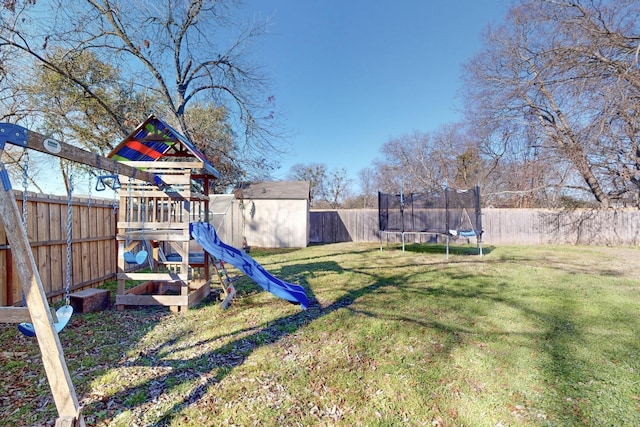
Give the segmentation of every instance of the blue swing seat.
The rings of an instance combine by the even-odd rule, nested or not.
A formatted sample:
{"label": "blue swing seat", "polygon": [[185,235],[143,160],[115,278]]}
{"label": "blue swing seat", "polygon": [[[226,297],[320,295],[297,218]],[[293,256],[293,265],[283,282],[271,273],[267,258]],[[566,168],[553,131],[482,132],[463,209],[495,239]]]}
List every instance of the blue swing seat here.
{"label": "blue swing seat", "polygon": [[[54,327],[57,333],[59,333],[66,326],[70,319],[73,313],[73,307],[70,305],[65,305],[56,310],[56,314],[58,321],[54,323]],[[19,331],[28,337],[35,337],[36,335],[34,327],[32,323],[27,322],[23,322],[18,325]]]}
{"label": "blue swing seat", "polygon": [[134,255],[132,252],[126,252],[123,254],[125,261],[126,262],[130,264],[138,264],[138,265],[142,264],[146,261],[148,256],[148,252],[145,250],[143,250]]}

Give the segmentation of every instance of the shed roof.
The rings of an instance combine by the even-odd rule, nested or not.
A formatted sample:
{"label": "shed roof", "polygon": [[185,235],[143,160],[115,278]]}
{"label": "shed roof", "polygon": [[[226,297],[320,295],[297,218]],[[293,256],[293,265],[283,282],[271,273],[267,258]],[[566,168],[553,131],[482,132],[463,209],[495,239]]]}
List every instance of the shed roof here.
{"label": "shed roof", "polygon": [[252,199],[259,200],[257,199],[304,200],[310,200],[310,183],[307,181],[267,181],[263,182],[253,182],[243,183],[233,189],[237,198]]}
{"label": "shed roof", "polygon": [[108,157],[120,161],[157,161],[167,157],[194,157],[198,160],[203,162],[205,170],[217,179],[221,174],[213,167],[202,153],[184,136],[178,132],[172,127],[154,115],[151,115],[109,153]]}

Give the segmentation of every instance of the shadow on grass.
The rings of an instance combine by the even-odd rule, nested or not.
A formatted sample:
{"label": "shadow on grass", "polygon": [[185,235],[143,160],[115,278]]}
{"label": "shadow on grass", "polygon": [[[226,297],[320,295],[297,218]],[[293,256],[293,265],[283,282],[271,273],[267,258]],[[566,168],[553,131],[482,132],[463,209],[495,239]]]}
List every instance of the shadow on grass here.
{"label": "shadow on grass", "polygon": [[[131,396],[144,395],[144,401],[155,400],[169,390],[190,382],[197,381],[198,385],[178,403],[164,410],[160,421],[153,425],[160,426],[169,425],[180,410],[202,399],[210,387],[221,381],[235,369],[245,363],[248,357],[259,348],[275,343],[317,319],[328,315],[341,308],[349,306],[364,295],[374,292],[384,286],[391,285],[387,280],[377,279],[373,284],[349,291],[326,307],[321,307],[307,282],[303,283],[309,299],[309,308],[293,315],[270,321],[254,327],[241,329],[225,335],[212,338],[206,341],[213,341],[230,336],[242,336],[216,349],[194,359],[162,360],[163,355],[168,353],[168,347],[177,341],[178,337],[167,337],[167,341],[152,350],[140,354],[134,360],[125,362],[124,367],[144,366],[171,367],[166,374],[159,375],[144,383],[124,389],[110,396],[109,400],[116,402],[131,402]],[[312,276],[317,271],[325,271],[329,269],[339,273],[344,271],[340,265],[334,262],[318,262],[294,266],[296,274],[304,273]],[[85,414],[96,412],[95,402],[84,407]],[[133,403],[129,408],[134,408],[137,403]]]}
{"label": "shadow on grass", "polygon": [[[431,244],[427,243],[421,244],[407,244],[405,247],[405,251],[414,253],[429,254],[439,254],[446,255],[446,245],[442,244]],[[454,245],[450,244],[449,249],[450,255],[462,256],[475,255],[479,255],[479,250],[477,246],[473,245]],[[493,246],[483,246],[482,251],[483,255],[487,255],[495,249]]]}
{"label": "shadow on grass", "polygon": [[[288,267],[284,267],[283,270],[290,267],[294,265],[298,265],[305,266],[304,263],[309,262],[306,266],[310,268],[314,264],[320,263],[333,262],[332,259],[335,257],[336,253],[328,252],[327,253],[317,254],[310,256],[302,258],[298,258],[290,261],[294,264]],[[351,256],[360,255],[364,255],[380,251],[378,246],[370,246],[358,249],[351,247],[348,248],[348,254]],[[318,244],[314,246],[326,246],[328,247],[335,244]],[[329,259],[329,261],[319,261],[324,259]],[[321,268],[317,270],[324,270],[324,268]],[[313,268],[308,269],[313,271]],[[268,264],[264,263],[263,266]],[[311,260],[313,263],[310,263]]]}
{"label": "shadow on grass", "polygon": [[300,248],[265,248],[253,247],[248,254],[252,257],[265,257],[274,255],[278,255],[289,254],[300,250]]}
{"label": "shadow on grass", "polygon": [[[406,295],[390,299],[413,298],[422,301],[443,304],[421,312],[405,310],[398,306],[391,307],[371,304],[364,309],[360,307],[347,307],[352,313],[395,322],[410,323],[444,333],[444,351],[450,354],[456,346],[469,345],[470,341],[483,339],[493,342],[501,341],[530,348],[530,354],[539,360],[533,367],[545,388],[541,388],[545,396],[544,401],[550,405],[540,409],[549,411],[550,421],[556,421],[563,425],[597,425],[603,418],[591,404],[601,398],[594,394],[589,398],[575,400],[576,389],[587,384],[610,381],[610,373],[604,375],[595,373],[603,361],[610,361],[614,364],[621,363],[614,351],[626,342],[624,332],[616,340],[621,342],[608,349],[605,343],[588,351],[597,358],[588,357],[576,350],[592,339],[589,332],[593,321],[579,294],[574,293],[571,288],[558,287],[550,292],[542,292],[542,300],[548,301],[539,304],[518,294],[516,288],[501,277],[490,274],[474,274],[455,270],[455,260],[448,269],[432,275],[441,282],[410,283],[409,277],[393,277],[394,292],[402,292]],[[478,330],[476,320],[493,316],[490,308],[499,305],[519,313],[526,323],[530,322],[536,327],[513,330],[509,327],[497,329],[492,322]],[[636,330],[640,325],[633,313],[629,312],[624,328],[630,331]],[[612,396],[610,404],[620,412],[625,412],[625,405],[620,402],[621,396]],[[564,274],[574,274],[573,265],[556,264],[552,268],[557,269]],[[437,315],[443,310],[455,312],[454,317],[442,322]],[[634,412],[637,404],[632,399],[627,399],[627,409]],[[637,340],[631,347],[629,355],[640,350],[640,345]],[[488,264],[503,264],[504,259],[489,260]],[[424,315],[431,310],[434,316]],[[545,284],[540,283],[540,289],[544,289]],[[530,405],[523,403],[522,408]],[[509,362],[517,364],[516,360]]]}
{"label": "shadow on grass", "polygon": [[[209,389],[245,363],[248,357],[260,348],[277,342],[314,321],[343,308],[362,315],[398,321],[412,322],[422,327],[435,329],[447,336],[445,352],[451,352],[456,347],[464,344],[465,337],[478,334],[474,321],[477,317],[490,315],[491,304],[505,305],[519,312],[537,325],[536,330],[529,332],[513,332],[497,330],[481,333],[496,340],[500,336],[518,334],[534,340],[530,345],[536,350],[548,353],[550,363],[541,367],[541,375],[558,387],[572,384],[576,378],[588,377],[587,367],[579,363],[571,348],[571,343],[580,342],[585,336],[581,326],[573,320],[572,314],[580,304],[572,295],[565,295],[551,307],[535,307],[512,293],[513,289],[502,277],[455,270],[456,261],[424,266],[434,269],[446,266],[445,270],[435,271],[432,277],[447,284],[411,282],[410,272],[384,277],[372,268],[344,268],[338,263],[330,261],[304,263],[296,259],[297,264],[283,268],[280,275],[311,277],[321,272],[332,271],[337,273],[352,272],[369,276],[368,285],[346,292],[326,307],[321,307],[305,279],[298,280],[305,288],[309,297],[309,309],[249,328],[245,328],[208,340],[212,342],[225,337],[233,337],[232,341],[194,359],[162,360],[163,355],[169,352],[168,346],[178,338],[170,338],[156,348],[126,362],[125,366],[155,366],[172,368],[144,383],[124,389],[109,397],[114,402],[124,402],[142,391],[146,400],[155,400],[168,391],[188,384],[193,389],[178,402],[162,409],[158,426],[168,425],[175,421],[180,411],[205,397]],[[446,309],[455,310],[460,322],[440,321],[435,318],[375,307],[365,310],[353,307],[354,303],[363,297],[378,292],[403,292],[403,297],[424,298],[428,301],[456,301]],[[554,402],[553,414],[565,413],[563,421],[572,424],[583,424],[586,420],[573,403],[566,401],[554,391],[548,395]],[[92,413],[91,403],[85,409],[85,413]],[[505,263],[502,258],[486,262]],[[477,300],[487,303],[478,308]],[[440,307],[427,308],[436,311]],[[134,408],[136,403],[128,406]]]}

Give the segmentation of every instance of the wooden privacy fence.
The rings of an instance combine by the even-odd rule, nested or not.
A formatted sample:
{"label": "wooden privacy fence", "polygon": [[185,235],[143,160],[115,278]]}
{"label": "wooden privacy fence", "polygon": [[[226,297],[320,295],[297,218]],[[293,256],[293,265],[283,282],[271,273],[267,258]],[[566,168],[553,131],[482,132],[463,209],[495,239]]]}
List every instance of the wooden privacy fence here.
{"label": "wooden privacy fence", "polygon": [[483,241],[489,244],[571,244],[594,245],[640,245],[640,209],[604,209],[600,210],[586,209],[563,210],[527,209],[485,209],[482,215],[484,234]]}
{"label": "wooden privacy fence", "polygon": [[[630,245],[640,245],[640,209],[618,209],[596,210],[587,209],[565,210],[521,209],[482,209],[483,241],[485,245],[536,244]],[[361,209],[359,210],[319,210],[310,212],[310,243],[361,242],[379,242],[378,209]],[[407,242],[425,242],[430,240],[433,236],[407,235]],[[400,241],[400,236],[389,235],[389,241]]]}
{"label": "wooden privacy fence", "polygon": [[[482,213],[484,245],[549,244],[640,245],[640,209],[600,210],[484,209]],[[99,285],[114,278],[117,270],[115,227],[115,218],[112,202],[108,200],[73,197],[72,244],[72,291]],[[28,193],[28,235],[35,261],[48,297],[53,300],[62,298],[65,294],[67,197]],[[379,242],[377,209],[358,209],[354,210],[313,210],[309,216],[309,243],[364,242]],[[0,227],[0,306],[21,305],[21,289],[6,239],[4,227]],[[230,209],[213,216],[211,222],[219,229],[224,241],[237,247],[241,246],[243,230],[239,216]],[[434,237],[426,235],[407,235],[407,242],[427,242]],[[385,241],[400,241],[400,235],[385,236]],[[14,192],[21,210],[22,193]]]}
{"label": "wooden privacy fence", "polygon": [[[75,197],[72,200],[72,222],[71,291],[101,284],[103,281],[115,278],[116,266],[115,216],[112,203],[106,200]],[[35,261],[47,296],[53,300],[63,298],[65,293],[67,264],[67,213],[68,201],[66,197],[27,193],[27,232]],[[22,305],[21,287],[17,280],[18,276],[12,261],[11,249],[8,245],[4,225],[0,227],[0,306]],[[22,193],[14,191],[20,209],[22,209]]]}
{"label": "wooden privacy fence", "polygon": [[356,209],[354,210],[315,210],[310,212],[309,239],[310,243],[332,243],[353,241],[356,242],[367,242],[378,241],[378,209]]}

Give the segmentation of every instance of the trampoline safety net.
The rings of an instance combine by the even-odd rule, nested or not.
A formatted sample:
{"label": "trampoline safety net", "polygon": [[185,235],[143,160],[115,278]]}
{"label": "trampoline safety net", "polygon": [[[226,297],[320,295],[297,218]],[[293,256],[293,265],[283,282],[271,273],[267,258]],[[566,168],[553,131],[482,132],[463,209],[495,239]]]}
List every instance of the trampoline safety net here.
{"label": "trampoline safety net", "polygon": [[442,190],[425,193],[393,194],[378,192],[379,210],[379,231],[394,232],[411,232],[444,234],[453,236],[476,237],[480,243],[482,232],[480,198],[480,188],[477,186],[468,190],[458,190],[447,188]]}

